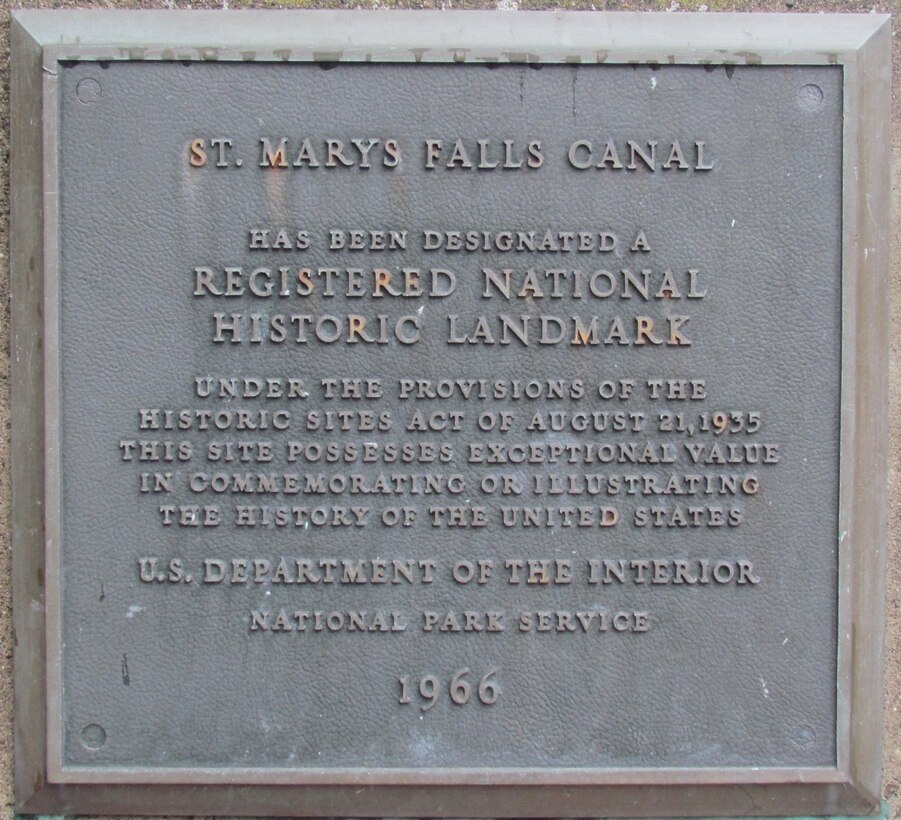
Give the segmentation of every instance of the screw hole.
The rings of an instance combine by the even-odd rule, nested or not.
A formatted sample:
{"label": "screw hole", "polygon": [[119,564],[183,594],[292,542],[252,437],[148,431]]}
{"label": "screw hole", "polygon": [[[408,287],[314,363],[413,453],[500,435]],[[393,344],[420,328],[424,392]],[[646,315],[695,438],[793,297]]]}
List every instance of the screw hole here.
{"label": "screw hole", "polygon": [[98,724],[89,724],[82,729],[81,736],[81,741],[85,748],[92,750],[98,750],[104,746],[107,738],[105,730]]}
{"label": "screw hole", "polygon": [[824,97],[822,89],[817,84],[806,84],[799,89],[798,94],[798,103],[801,108],[808,111],[813,111],[817,109],[822,105]]}

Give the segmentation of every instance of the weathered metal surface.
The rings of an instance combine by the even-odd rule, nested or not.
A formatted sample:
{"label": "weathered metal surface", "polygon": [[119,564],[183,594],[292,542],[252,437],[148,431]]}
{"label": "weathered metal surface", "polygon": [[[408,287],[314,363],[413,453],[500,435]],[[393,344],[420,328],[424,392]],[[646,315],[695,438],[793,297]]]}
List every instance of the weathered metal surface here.
{"label": "weathered metal surface", "polygon": [[[191,788],[191,812],[284,814],[753,814],[878,809],[878,681],[881,428],[884,315],[875,298],[885,275],[885,185],[880,176],[880,72],[860,87],[860,62],[882,63],[886,27],[856,17],[831,40],[829,25],[805,29],[791,52],[760,16],[738,34],[722,19],[689,47],[679,24],[643,16],[653,44],[642,46],[620,18],[556,15],[559,44],[539,48],[532,15],[397,16],[411,28],[383,35],[379,17],[350,16],[351,41],[340,49],[325,30],[333,15],[288,16],[312,25],[281,43],[226,26],[215,45],[198,34],[167,46],[103,14],[96,34],[63,42],[51,32],[69,16],[22,14],[17,25],[19,65],[29,53],[23,26],[44,40],[44,156],[42,336],[21,326],[20,338],[45,350],[46,707],[23,707],[20,719],[47,730],[47,762],[31,748],[19,761],[22,802],[33,810],[167,812]],[[39,626],[30,626],[26,662],[40,666]],[[461,30],[420,27],[423,20],[452,20]],[[34,531],[17,539],[20,552],[41,541]],[[27,771],[45,771],[49,787],[37,789]],[[40,298],[21,286],[23,307]]]}

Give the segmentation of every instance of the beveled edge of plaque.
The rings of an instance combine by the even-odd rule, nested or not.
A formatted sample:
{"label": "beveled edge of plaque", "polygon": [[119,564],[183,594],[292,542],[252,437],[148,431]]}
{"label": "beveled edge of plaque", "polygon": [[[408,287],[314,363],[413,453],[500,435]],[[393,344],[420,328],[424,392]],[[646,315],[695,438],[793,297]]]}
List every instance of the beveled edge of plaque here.
{"label": "beveled edge of plaque", "polygon": [[[15,761],[18,808],[28,813],[285,815],[289,816],[635,816],[637,807],[646,816],[861,814],[880,810],[882,651],[886,501],[887,366],[890,337],[887,293],[890,213],[890,21],[886,15],[663,14],[570,12],[98,11],[12,11],[11,235],[13,548],[16,702]],[[59,385],[57,289],[56,88],[57,63],[64,60],[327,61],[837,65],[843,68],[842,357],[839,553],[838,754],[835,768],[501,769],[173,769],[64,767],[61,753],[59,552]]]}

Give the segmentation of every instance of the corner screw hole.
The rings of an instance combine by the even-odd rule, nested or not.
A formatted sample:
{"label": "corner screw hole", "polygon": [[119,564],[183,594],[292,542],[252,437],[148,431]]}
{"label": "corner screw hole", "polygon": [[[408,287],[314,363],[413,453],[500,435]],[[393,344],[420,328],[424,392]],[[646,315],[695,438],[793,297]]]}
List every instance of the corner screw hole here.
{"label": "corner screw hole", "polygon": [[107,738],[105,730],[98,724],[89,724],[82,729],[81,736],[81,741],[84,747],[90,750],[98,750],[104,746]]}
{"label": "corner screw hole", "polygon": [[80,102],[84,104],[96,104],[100,99],[102,92],[101,84],[95,78],[84,78],[76,85],[76,95]]}
{"label": "corner screw hole", "polygon": [[815,111],[822,105],[824,97],[822,89],[817,84],[806,84],[799,89],[798,94],[798,103],[801,108],[808,111]]}
{"label": "corner screw hole", "polygon": [[809,749],[813,747],[816,739],[816,734],[813,728],[807,725],[801,725],[795,729],[792,741],[795,745],[802,749]]}

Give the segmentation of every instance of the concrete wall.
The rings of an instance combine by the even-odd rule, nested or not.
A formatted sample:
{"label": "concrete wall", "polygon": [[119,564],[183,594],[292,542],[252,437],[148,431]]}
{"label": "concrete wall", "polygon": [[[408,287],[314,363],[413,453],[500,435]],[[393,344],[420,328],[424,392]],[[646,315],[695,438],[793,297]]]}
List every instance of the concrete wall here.
{"label": "concrete wall", "polygon": [[[12,748],[12,671],[15,640],[11,617],[9,514],[10,484],[9,457],[9,363],[8,176],[9,152],[9,75],[8,68],[9,10],[20,5],[0,0],[0,430],[0,640],[0,820],[13,817]],[[226,0],[185,2],[181,0],[107,0],[92,2],[73,0],[34,0],[29,7],[158,8],[397,8],[510,9],[588,9],[592,10],[703,11],[712,14],[722,11],[761,11],[800,14],[822,12],[878,12],[899,15],[894,34],[901,28],[901,0],[874,3],[849,0],[699,0],[562,0],[556,3],[537,0],[371,0],[367,2],[332,0]],[[886,616],[884,730],[884,795],[891,808],[890,817],[901,817],[901,254],[897,192],[901,183],[901,167],[896,160],[891,169],[895,199],[893,224],[891,414],[890,438],[884,444],[889,450],[889,530]],[[896,158],[901,147],[901,40],[893,51],[893,153]]]}

